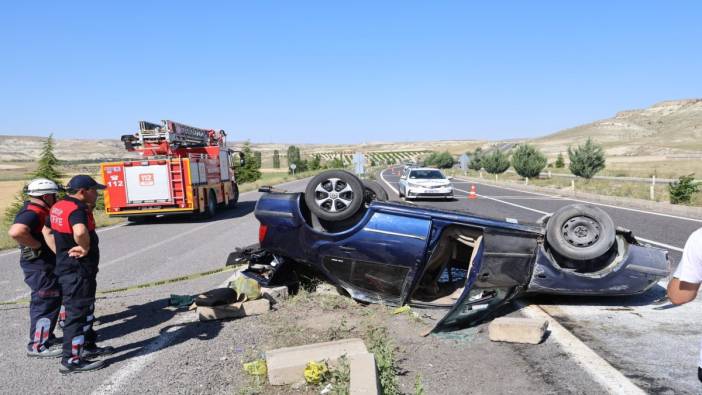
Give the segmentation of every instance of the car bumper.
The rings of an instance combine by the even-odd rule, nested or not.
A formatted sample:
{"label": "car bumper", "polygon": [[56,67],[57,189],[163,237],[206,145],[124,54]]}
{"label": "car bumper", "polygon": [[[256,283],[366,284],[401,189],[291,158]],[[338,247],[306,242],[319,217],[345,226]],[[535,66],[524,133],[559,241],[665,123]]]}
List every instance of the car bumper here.
{"label": "car bumper", "polygon": [[454,192],[452,188],[420,188],[412,187],[407,189],[406,197],[411,198],[430,198],[453,197]]}

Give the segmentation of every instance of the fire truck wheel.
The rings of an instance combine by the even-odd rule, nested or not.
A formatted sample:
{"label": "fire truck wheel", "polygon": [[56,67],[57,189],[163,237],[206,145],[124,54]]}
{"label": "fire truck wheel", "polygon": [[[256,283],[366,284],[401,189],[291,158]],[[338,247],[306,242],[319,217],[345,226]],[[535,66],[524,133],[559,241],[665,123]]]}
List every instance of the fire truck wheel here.
{"label": "fire truck wheel", "polygon": [[232,199],[228,200],[227,208],[232,209],[236,207],[238,200],[239,196],[239,192],[237,184],[233,183],[232,184],[232,195],[233,193]]}
{"label": "fire truck wheel", "polygon": [[205,214],[206,219],[207,218],[213,218],[216,213],[217,204],[215,192],[211,189],[208,194],[207,202],[207,206]]}

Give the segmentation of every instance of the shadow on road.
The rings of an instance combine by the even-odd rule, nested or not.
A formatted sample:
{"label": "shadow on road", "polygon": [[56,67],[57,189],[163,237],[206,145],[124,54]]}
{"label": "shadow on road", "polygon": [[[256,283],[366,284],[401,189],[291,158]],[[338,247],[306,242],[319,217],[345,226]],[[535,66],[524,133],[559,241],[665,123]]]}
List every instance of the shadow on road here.
{"label": "shadow on road", "polygon": [[[119,338],[135,332],[158,326],[169,321],[177,315],[186,313],[185,309],[178,309],[168,306],[169,299],[165,298],[139,305],[133,305],[121,312],[100,317],[97,321],[101,327],[98,331],[98,342]],[[189,322],[165,326],[159,330],[159,334],[146,339],[116,347],[115,351],[117,355],[107,360],[108,364],[115,363],[151,353],[182,343],[191,339],[206,340],[215,338],[221,330],[223,324],[219,321],[212,321],[208,322]],[[114,322],[120,322],[106,327],[102,326]]]}
{"label": "shadow on road", "polygon": [[247,215],[254,211],[256,203],[256,201],[243,201],[238,203],[236,207],[232,209],[219,209],[213,218],[199,218],[193,215],[176,215],[162,216],[154,218],[147,217],[137,218],[138,222],[130,222],[125,226],[142,226],[152,224],[185,223],[201,223],[239,218]]}

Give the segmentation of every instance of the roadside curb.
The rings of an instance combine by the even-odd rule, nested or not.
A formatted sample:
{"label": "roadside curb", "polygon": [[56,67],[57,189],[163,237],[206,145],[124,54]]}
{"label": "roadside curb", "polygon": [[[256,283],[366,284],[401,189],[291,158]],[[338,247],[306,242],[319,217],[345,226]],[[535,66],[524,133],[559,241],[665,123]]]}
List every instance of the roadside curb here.
{"label": "roadside curb", "polygon": [[702,207],[698,207],[674,205],[666,202],[657,202],[624,197],[600,195],[593,193],[573,191],[569,189],[559,189],[514,183],[505,181],[497,182],[485,179],[470,177],[456,177],[456,179],[471,182],[502,187],[506,186],[518,190],[530,192],[536,192],[559,196],[568,199],[580,199],[604,204],[619,205],[635,209],[650,210],[664,214],[687,217],[695,219],[702,220]]}

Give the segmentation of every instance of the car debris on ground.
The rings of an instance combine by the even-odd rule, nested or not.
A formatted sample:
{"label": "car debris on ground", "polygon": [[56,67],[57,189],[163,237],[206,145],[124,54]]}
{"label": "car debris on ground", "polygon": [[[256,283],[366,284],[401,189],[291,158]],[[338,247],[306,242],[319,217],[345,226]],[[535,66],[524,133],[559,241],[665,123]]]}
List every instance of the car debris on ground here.
{"label": "car debris on ground", "polygon": [[499,317],[490,322],[488,329],[489,339],[492,341],[533,344],[539,344],[543,339],[548,327],[548,321],[543,319],[512,317]]}

